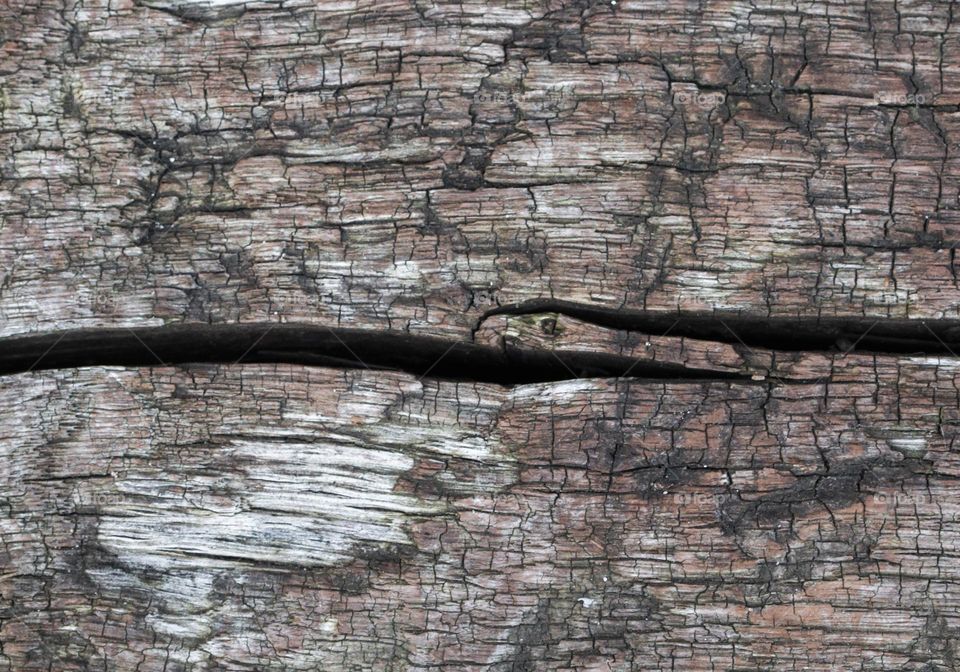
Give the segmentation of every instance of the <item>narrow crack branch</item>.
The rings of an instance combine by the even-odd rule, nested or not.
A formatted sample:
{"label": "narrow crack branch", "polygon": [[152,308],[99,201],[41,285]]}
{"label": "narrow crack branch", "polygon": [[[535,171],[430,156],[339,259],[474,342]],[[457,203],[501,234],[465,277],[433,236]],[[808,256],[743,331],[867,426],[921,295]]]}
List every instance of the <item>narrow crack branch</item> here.
{"label": "narrow crack branch", "polygon": [[558,313],[603,327],[658,335],[669,328],[671,336],[692,338],[731,344],[741,343],[751,346],[791,352],[844,351],[855,349],[860,352],[884,354],[953,354],[960,351],[960,320],[879,319],[875,317],[766,318],[728,313],[685,315],[673,313],[655,313],[609,309],[559,300],[536,300],[517,304],[505,305],[489,310],[480,317],[473,331],[477,332],[485,320],[496,315],[522,315],[542,313]]}

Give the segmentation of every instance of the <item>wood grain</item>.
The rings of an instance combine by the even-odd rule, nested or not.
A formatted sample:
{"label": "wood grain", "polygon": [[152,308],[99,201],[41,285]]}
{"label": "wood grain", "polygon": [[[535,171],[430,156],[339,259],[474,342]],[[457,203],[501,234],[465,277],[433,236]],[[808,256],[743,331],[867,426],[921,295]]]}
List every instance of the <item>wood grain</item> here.
{"label": "wood grain", "polygon": [[852,354],[832,361],[832,379],[818,383],[586,379],[510,387],[418,380],[406,374],[268,365],[48,371],[17,376],[0,390],[0,413],[20,420],[0,428],[3,474],[3,657],[7,669],[283,669],[688,669],[954,669],[956,646],[960,535],[955,493],[957,422],[956,359],[886,358]]}
{"label": "wood grain", "polygon": [[278,320],[385,329],[464,339],[484,309],[544,297],[616,309],[745,313],[754,316],[958,317],[957,247],[958,33],[951,3],[704,2],[695,6],[658,2],[324,2],[183,4],[177,0],[89,2],[59,10],[46,1],[18,0],[0,8],[3,26],[0,120],[3,129],[0,246],[2,334],[97,326]]}
{"label": "wood grain", "polygon": [[[0,363],[0,434],[0,671],[429,670],[881,670],[942,671],[960,669],[960,512],[956,497],[960,294],[955,250],[960,242],[960,30],[953,1],[523,0],[216,0],[10,0],[0,4]],[[341,340],[359,332],[371,349],[358,356]],[[259,350],[244,338],[277,326]]]}

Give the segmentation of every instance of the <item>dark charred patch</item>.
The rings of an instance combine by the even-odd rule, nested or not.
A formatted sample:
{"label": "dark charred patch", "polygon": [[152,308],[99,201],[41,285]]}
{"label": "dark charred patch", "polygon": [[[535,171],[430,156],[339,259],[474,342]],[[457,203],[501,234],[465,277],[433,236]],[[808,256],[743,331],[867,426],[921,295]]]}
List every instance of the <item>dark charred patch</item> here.
{"label": "dark charred patch", "polygon": [[484,185],[484,173],[492,153],[491,149],[484,147],[468,147],[463,158],[459,164],[452,168],[445,169],[442,178],[445,187],[467,190],[476,190]]}

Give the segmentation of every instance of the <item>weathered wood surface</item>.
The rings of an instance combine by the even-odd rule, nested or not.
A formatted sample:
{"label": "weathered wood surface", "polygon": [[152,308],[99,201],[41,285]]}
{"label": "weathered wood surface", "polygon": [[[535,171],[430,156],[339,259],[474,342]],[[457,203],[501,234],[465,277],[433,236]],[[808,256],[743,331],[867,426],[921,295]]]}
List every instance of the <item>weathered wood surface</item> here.
{"label": "weathered wood surface", "polygon": [[857,315],[936,318],[960,316],[955,248],[960,187],[956,148],[960,138],[960,27],[949,2],[530,2],[311,2],[190,4],[176,0],[88,2],[63,6],[36,0],[12,0],[0,6],[0,125],[2,129],[0,334],[82,327],[220,321],[296,321],[402,330],[464,339],[484,309],[543,296],[618,309],[733,311],[754,315]]}
{"label": "weathered wood surface", "polygon": [[2,657],[7,669],[380,669],[680,669],[955,670],[960,622],[960,508],[957,496],[958,359],[833,355],[829,380],[813,383],[589,379],[513,387],[419,380],[406,374],[267,365],[65,370],[16,376],[0,390],[0,413],[19,420],[0,427],[4,472]]}
{"label": "weathered wood surface", "polygon": [[[8,0],[0,5],[0,336],[2,371],[57,366],[0,378],[0,670],[825,670],[960,669],[960,459],[957,452],[960,291],[955,254],[960,223],[960,31],[953,2],[542,1],[237,2]],[[284,353],[301,364],[213,364],[211,348],[262,359],[254,343],[209,339],[204,362],[176,367],[87,367],[81,356],[10,356],[15,346],[83,343],[125,327],[171,327],[151,343],[166,356],[171,336],[240,323],[259,329],[282,322],[325,330],[325,351]],[[458,359],[460,352],[500,368],[552,361],[548,382],[507,386],[485,383]],[[343,341],[354,327],[379,335],[385,371],[301,366],[306,363],[363,367]],[[441,339],[418,354],[454,362],[424,378],[412,336]],[[132,335],[113,363],[153,364],[150,347],[128,362],[129,348]],[[280,329],[258,345],[277,348]],[[805,326],[790,339],[787,317]]]}

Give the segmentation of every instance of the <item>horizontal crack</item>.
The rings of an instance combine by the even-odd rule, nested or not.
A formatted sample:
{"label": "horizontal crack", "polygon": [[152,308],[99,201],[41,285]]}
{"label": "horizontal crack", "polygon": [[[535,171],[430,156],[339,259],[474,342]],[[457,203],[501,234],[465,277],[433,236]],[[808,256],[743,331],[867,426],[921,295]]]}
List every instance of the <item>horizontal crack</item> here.
{"label": "horizontal crack", "polygon": [[57,369],[90,366],[149,366],[191,363],[286,363],[343,368],[363,368],[405,371],[421,377],[513,384],[593,377],[620,377],[666,379],[752,380],[750,374],[691,368],[676,364],[649,362],[607,353],[553,351],[505,346],[501,349],[485,345],[393,331],[332,328],[291,324],[247,324],[227,325],[179,325],[138,329],[116,328],[76,330],[0,339],[0,376],[40,369]]}
{"label": "horizontal crack", "polygon": [[[564,349],[549,350],[504,342],[500,348],[468,341],[413,335],[400,331],[335,328],[296,324],[191,324],[138,329],[118,328],[74,330],[0,339],[0,376],[38,369],[54,369],[87,366],[153,366],[158,364],[213,363],[284,363],[341,368],[363,368],[405,371],[421,377],[513,384],[597,377],[757,381],[749,371],[717,371],[614,354]],[[960,320],[920,320],[856,318],[767,318],[644,313],[600,308],[565,301],[539,300],[495,308],[482,315],[473,334],[487,318],[497,315],[522,315],[548,312],[558,313],[603,327],[717,342],[800,352],[855,350],[875,353],[952,354],[960,349]],[[795,383],[810,382],[792,378]]]}
{"label": "horizontal crack", "polygon": [[767,318],[732,314],[698,315],[642,312],[604,308],[559,300],[538,300],[501,306],[487,311],[478,321],[474,334],[486,319],[496,315],[520,315],[542,313],[557,313],[608,328],[656,335],[669,331],[670,336],[745,345],[791,352],[846,351],[854,349],[861,352],[884,354],[954,354],[960,351],[960,320],[929,320],[858,317],[781,317]]}

